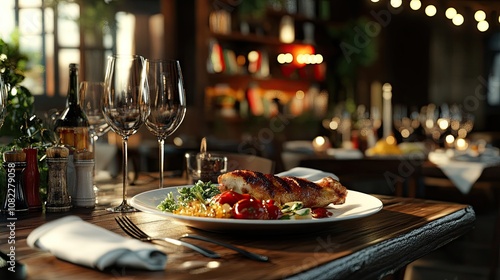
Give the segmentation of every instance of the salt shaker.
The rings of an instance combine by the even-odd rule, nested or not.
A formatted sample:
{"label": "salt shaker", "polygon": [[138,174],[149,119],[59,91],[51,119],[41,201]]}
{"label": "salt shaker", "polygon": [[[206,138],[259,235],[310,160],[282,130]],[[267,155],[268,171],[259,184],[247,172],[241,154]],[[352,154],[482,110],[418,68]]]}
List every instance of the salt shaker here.
{"label": "salt shaker", "polygon": [[4,161],[3,166],[6,172],[6,191],[5,198],[2,205],[2,212],[8,213],[9,216],[14,216],[18,212],[23,212],[28,210],[28,203],[25,194],[23,173],[26,166],[26,154],[22,151],[13,150],[15,151],[9,151],[4,153]]}
{"label": "salt shaker", "polygon": [[95,207],[95,195],[93,187],[93,175],[94,163],[93,154],[86,150],[84,150],[79,152],[75,152],[74,157],[74,163],[76,175],[76,182],[74,195],[71,199],[73,206],[78,207],[91,208]]}
{"label": "salt shaker", "polygon": [[71,207],[71,203],[67,188],[67,170],[69,150],[65,147],[61,146],[55,146],[47,149],[46,156],[47,154],[48,176],[48,182],[47,199],[45,207],[47,212],[62,212],[69,211]]}

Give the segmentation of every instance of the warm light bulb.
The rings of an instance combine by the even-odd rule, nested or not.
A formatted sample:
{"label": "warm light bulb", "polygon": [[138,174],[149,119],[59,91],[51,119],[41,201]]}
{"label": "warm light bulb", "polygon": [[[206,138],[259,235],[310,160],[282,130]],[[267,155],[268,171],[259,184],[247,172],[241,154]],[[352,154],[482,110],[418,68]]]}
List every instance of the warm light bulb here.
{"label": "warm light bulb", "polygon": [[288,16],[284,16],[281,20],[280,27],[280,41],[284,43],[292,43],[295,39],[295,34],[294,21],[292,17]]}
{"label": "warm light bulb", "polygon": [[289,53],[282,53],[278,55],[277,60],[280,64],[284,64],[291,63],[293,60],[293,56]]}
{"label": "warm light bulb", "polygon": [[391,0],[390,3],[392,7],[397,8],[401,7],[402,3],[402,0]]}
{"label": "warm light bulb", "polygon": [[378,1],[380,0],[371,0],[371,2],[376,3],[380,2]]}
{"label": "warm light bulb", "polygon": [[479,22],[482,21],[484,21],[486,18],[486,13],[484,11],[480,10],[479,10],[477,11],[476,11],[474,15],[474,19]]}
{"label": "warm light bulb", "polygon": [[450,145],[454,143],[455,141],[455,137],[452,135],[447,135],[445,138],[446,143],[450,144]]}
{"label": "warm light bulb", "polygon": [[433,5],[429,5],[425,8],[425,12],[427,16],[431,17],[435,15],[436,15],[437,11],[437,8]]}
{"label": "warm light bulb", "polygon": [[395,145],[397,142],[395,137],[391,135],[389,136],[385,139],[385,140],[387,144],[391,145]]}
{"label": "warm light bulb", "polygon": [[477,27],[479,31],[483,32],[487,31],[489,27],[489,23],[488,22],[483,20],[483,21],[478,22]]}
{"label": "warm light bulb", "polygon": [[315,56],[315,60],[317,64],[321,64],[323,61],[324,60],[322,55],[320,54],[316,54]]}
{"label": "warm light bulb", "polygon": [[285,54],[279,54],[277,57],[277,59],[278,63],[283,64],[285,63]]}
{"label": "warm light bulb", "polygon": [[448,120],[443,118],[439,118],[437,121],[438,127],[442,130],[446,130],[449,126],[450,125]]}
{"label": "warm light bulb", "polygon": [[257,61],[257,60],[259,56],[259,55],[257,51],[250,51],[248,54],[248,61],[253,62]]}
{"label": "warm light bulb", "polygon": [[467,149],[468,145],[467,141],[464,139],[460,138],[456,140],[456,144],[455,145],[458,150],[466,151],[465,150]]}
{"label": "warm light bulb", "polygon": [[464,17],[460,14],[458,14],[453,17],[452,22],[454,25],[459,26],[463,24],[464,22]]}
{"label": "warm light bulb", "polygon": [[422,5],[420,1],[421,0],[411,0],[410,4],[410,8],[414,10],[416,10],[420,9]]}
{"label": "warm light bulb", "polygon": [[457,14],[457,12],[455,8],[452,7],[448,8],[445,12],[445,16],[449,19],[453,19]]}

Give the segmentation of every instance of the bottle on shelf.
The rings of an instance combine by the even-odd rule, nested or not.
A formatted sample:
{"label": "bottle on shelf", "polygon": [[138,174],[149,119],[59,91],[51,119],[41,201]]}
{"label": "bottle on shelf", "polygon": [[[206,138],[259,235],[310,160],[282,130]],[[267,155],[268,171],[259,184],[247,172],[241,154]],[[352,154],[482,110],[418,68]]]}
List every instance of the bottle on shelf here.
{"label": "bottle on shelf", "polygon": [[68,148],[69,152],[67,172],[67,186],[70,197],[76,195],[76,174],[73,159],[75,153],[83,151],[90,151],[90,145],[89,124],[88,119],[84,111],[79,104],[78,77],[78,65],[73,63],[69,64],[69,82],[66,107],[57,120],[55,124],[55,131],[59,136],[60,144]]}

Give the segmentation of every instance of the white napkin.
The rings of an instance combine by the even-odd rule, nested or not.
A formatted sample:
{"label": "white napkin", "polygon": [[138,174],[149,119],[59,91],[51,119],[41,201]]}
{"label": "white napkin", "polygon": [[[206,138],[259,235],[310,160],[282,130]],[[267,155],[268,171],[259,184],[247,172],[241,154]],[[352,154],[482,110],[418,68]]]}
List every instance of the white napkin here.
{"label": "white napkin", "polygon": [[327,150],[327,154],[334,157],[338,159],[360,159],[364,157],[364,155],[360,150],[354,149],[338,149],[330,148]]}
{"label": "white napkin", "polygon": [[484,169],[485,168],[498,163],[496,162],[477,160],[472,160],[468,161],[464,160],[454,160],[454,154],[438,151],[429,153],[429,160],[438,166],[443,172],[463,194],[469,193],[471,188],[481,175]]}
{"label": "white napkin", "polygon": [[310,181],[317,181],[325,177],[329,176],[339,181],[338,177],[332,173],[325,172],[320,170],[309,168],[300,167],[296,167],[286,171],[277,174],[275,175],[281,177],[286,176],[304,178]]}
{"label": "white napkin", "polygon": [[126,267],[150,270],[164,270],[167,258],[166,254],[157,249],[151,244],[145,243],[135,239],[127,238],[87,222],[76,216],[67,216],[44,224],[32,231],[27,238],[27,242],[30,247],[47,251],[59,258],[67,261],[101,270],[111,266]]}

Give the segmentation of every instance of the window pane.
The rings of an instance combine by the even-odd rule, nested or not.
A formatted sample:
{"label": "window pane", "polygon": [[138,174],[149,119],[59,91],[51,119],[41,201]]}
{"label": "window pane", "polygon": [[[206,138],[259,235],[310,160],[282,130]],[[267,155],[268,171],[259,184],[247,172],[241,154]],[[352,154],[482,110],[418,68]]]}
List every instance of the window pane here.
{"label": "window pane", "polygon": [[20,33],[25,35],[42,34],[42,14],[40,9],[21,9],[19,13],[20,17],[19,21],[19,25]]}
{"label": "window pane", "polygon": [[42,0],[19,0],[19,5],[21,8],[26,7],[41,7],[42,5]]}
{"label": "window pane", "polygon": [[117,33],[117,40],[116,45],[117,53],[129,54],[133,54],[135,51],[135,47],[133,39],[134,39],[135,21],[135,16],[127,13],[119,12],[116,16],[117,24],[118,28]]}
{"label": "window pane", "polygon": [[78,47],[80,43],[80,38],[79,27],[77,23],[77,19],[79,18],[79,5],[72,3],[61,3],[59,6],[58,29],[58,38],[60,46]]}
{"label": "window pane", "polygon": [[45,39],[46,56],[45,61],[46,88],[46,92],[47,96],[54,96],[55,94],[55,77],[54,54],[54,35],[52,34],[46,34]]}
{"label": "window pane", "polygon": [[27,71],[25,71],[25,79],[22,84],[29,89],[31,93],[35,95],[39,95],[44,93],[44,82],[42,60],[42,36],[27,36],[21,35],[20,40],[20,51],[28,56],[28,60]]}
{"label": "window pane", "polygon": [[54,13],[52,8],[46,8],[45,10],[44,8],[45,18],[45,32],[48,33],[53,33],[54,31]]}
{"label": "window pane", "polygon": [[69,63],[75,63],[80,64],[80,54],[79,50],[75,49],[63,49],[59,51],[59,71],[60,75],[59,79],[60,93],[61,96],[66,96],[67,94],[68,83],[69,69]]}
{"label": "window pane", "polygon": [[1,26],[0,31],[0,38],[1,38],[5,41],[10,41],[10,37],[12,32],[13,32],[15,25],[14,1],[15,0],[2,0],[2,7],[0,10],[0,15],[2,28]]}

